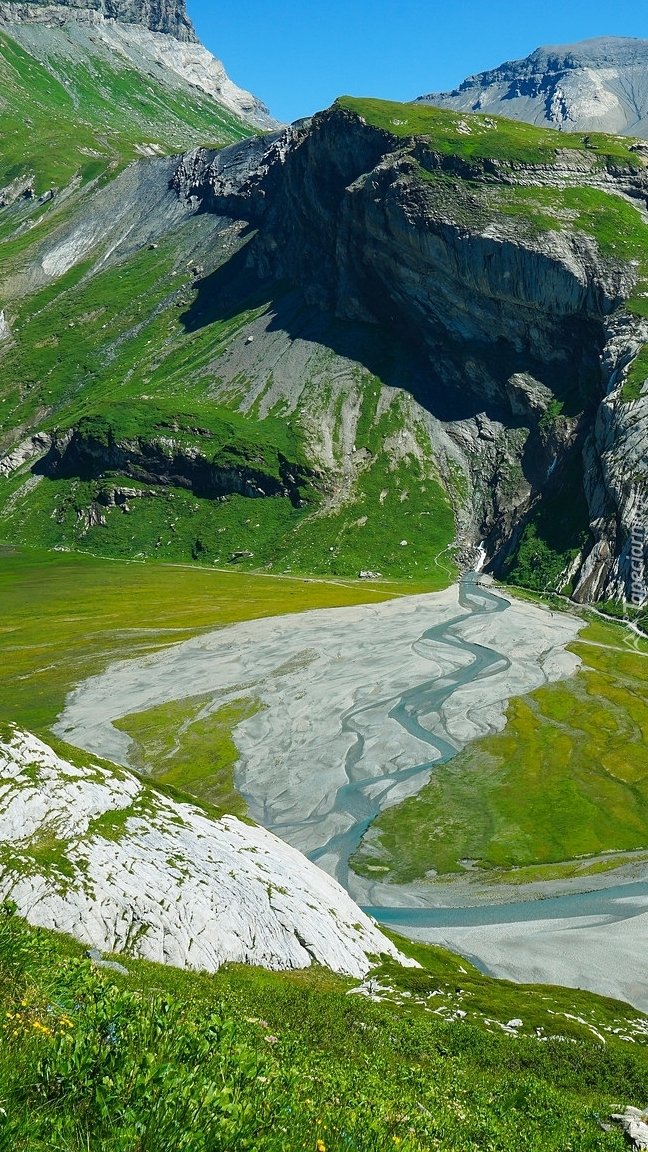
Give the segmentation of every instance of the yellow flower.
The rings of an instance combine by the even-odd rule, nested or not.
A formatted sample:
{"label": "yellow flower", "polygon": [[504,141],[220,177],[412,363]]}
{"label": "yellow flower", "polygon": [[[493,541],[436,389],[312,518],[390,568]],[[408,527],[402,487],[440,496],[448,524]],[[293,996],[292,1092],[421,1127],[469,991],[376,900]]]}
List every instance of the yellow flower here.
{"label": "yellow flower", "polygon": [[43,1025],[38,1021],[33,1021],[32,1026],[36,1029],[47,1035],[53,1035],[50,1029]]}
{"label": "yellow flower", "polygon": [[318,1139],[316,1143],[316,1152],[326,1152],[326,1147],[322,1139]]}

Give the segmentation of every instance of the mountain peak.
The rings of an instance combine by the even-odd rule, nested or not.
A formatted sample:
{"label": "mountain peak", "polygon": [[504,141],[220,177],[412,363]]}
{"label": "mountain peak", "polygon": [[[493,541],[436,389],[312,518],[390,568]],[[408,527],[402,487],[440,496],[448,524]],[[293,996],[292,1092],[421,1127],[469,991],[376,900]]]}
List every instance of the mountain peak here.
{"label": "mountain peak", "polygon": [[470,76],[453,91],[432,93],[418,98],[420,102],[463,111],[488,112],[546,127],[572,131],[598,131],[648,137],[648,39],[605,36],[565,45],[550,45],[539,48],[523,59],[504,62],[495,68]]}
{"label": "mountain peak", "polygon": [[49,8],[67,8],[77,10],[90,10],[99,12],[107,18],[116,20],[122,23],[140,25],[154,32],[166,33],[181,41],[196,43],[198,39],[186,10],[185,0],[31,0],[30,5],[20,4],[9,0],[2,6],[10,11],[14,8],[23,20],[25,9],[31,7],[38,9]]}

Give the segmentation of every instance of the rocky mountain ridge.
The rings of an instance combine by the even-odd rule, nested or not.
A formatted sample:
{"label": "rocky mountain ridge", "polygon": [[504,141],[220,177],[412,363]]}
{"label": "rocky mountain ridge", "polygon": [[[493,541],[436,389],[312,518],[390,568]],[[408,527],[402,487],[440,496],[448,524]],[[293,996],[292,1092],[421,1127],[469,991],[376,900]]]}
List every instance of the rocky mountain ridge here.
{"label": "rocky mountain ridge", "polygon": [[[54,22],[84,13],[92,12],[106,18],[128,24],[142,25],[151,31],[167,34],[181,41],[198,43],[198,39],[186,9],[185,0],[29,0],[28,4],[16,0],[5,0],[0,9],[3,19],[18,23],[26,21]],[[71,10],[60,15],[58,9]]]}
{"label": "rocky mountain ridge", "polygon": [[541,47],[524,59],[506,62],[498,67],[469,77],[453,91],[432,93],[418,97],[419,102],[443,108],[498,115],[570,132],[608,132],[648,138],[648,40],[610,36],[592,39],[569,45]]}
{"label": "rocky mountain ridge", "polygon": [[561,226],[559,211],[544,229],[534,229],[514,215],[493,211],[496,185],[561,191],[575,184],[634,204],[648,206],[648,178],[643,161],[628,151],[626,162],[592,155],[584,148],[559,150],[550,164],[512,163],[443,153],[424,137],[402,140],[341,106],[271,139],[261,156],[258,143],[238,145],[215,157],[199,152],[184,159],[172,182],[182,197],[194,197],[212,212],[246,218],[260,230],[249,255],[260,273],[297,282],[310,302],[347,319],[369,321],[403,331],[425,348],[430,363],[427,394],[416,397],[444,424],[445,432],[461,452],[474,487],[473,541],[483,538],[494,570],[501,575],[535,507],[558,494],[573,463],[583,454],[590,543],[572,558],[575,598],[587,600],[629,592],[629,530],[646,480],[644,398],[629,407],[620,401],[625,369],[648,339],[648,325],[641,315],[627,314],[624,305],[637,289],[637,265],[606,252],[583,230]]}

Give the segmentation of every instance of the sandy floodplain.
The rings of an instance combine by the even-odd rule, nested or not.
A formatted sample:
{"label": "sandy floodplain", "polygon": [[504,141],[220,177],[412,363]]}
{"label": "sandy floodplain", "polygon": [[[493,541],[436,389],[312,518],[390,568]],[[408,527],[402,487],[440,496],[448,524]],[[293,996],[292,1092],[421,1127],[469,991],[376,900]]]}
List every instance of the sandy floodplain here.
{"label": "sandy floodplain", "polygon": [[[440,945],[473,960],[481,970],[494,976],[525,983],[546,983],[585,989],[628,1002],[648,1014],[648,893],[644,882],[639,894],[608,898],[608,908],[592,915],[562,915],[549,919],[533,918],[533,903],[528,906],[529,919],[512,923],[504,922],[463,927],[447,926],[394,925],[395,930],[410,938]],[[573,898],[564,897],[559,899],[565,912],[576,907]],[[535,902],[539,913],[544,901]],[[580,902],[587,909],[587,901]],[[505,914],[505,906],[498,911]]]}
{"label": "sandy floodplain", "polygon": [[401,898],[393,888],[389,900],[378,899],[346,872],[346,861],[370,819],[385,807],[421,790],[437,762],[447,759],[469,741],[504,727],[507,699],[574,672],[580,661],[564,648],[583,625],[577,618],[497,596],[475,584],[371,605],[313,611],[233,625],[140,659],[120,662],[81,684],[70,696],[54,731],[72,744],[127,765],[130,739],[111,724],[111,720],[186,696],[210,695],[212,709],[244,696],[258,700],[261,709],[235,729],[240,758],[235,779],[254,819],[315,859],[326,870],[354,888],[366,904],[397,903]]}
{"label": "sandy floodplain", "polygon": [[[619,997],[647,1010],[648,884],[602,910],[574,904],[575,896],[528,902],[514,923],[501,908],[473,909],[473,922],[456,923],[457,910],[448,906],[446,923],[438,888],[421,884],[406,887],[365,880],[348,871],[347,862],[369,821],[385,807],[419,791],[437,764],[477,737],[503,728],[507,699],[574,673],[580,661],[564,649],[583,625],[577,618],[502,596],[469,581],[439,593],[401,598],[379,604],[312,611],[234,625],[142,658],[116,663],[72,692],[54,731],[71,743],[128,766],[130,737],[114,728],[112,720],[189,696],[208,695],[207,711],[244,696],[259,701],[260,711],[237,726],[234,737],[241,756],[235,778],[254,819],[311,857],[344,883],[355,900],[376,909],[408,911],[411,923],[388,921],[407,936],[445,945],[477,961],[487,972],[514,980],[556,982]],[[431,928],[416,919],[435,907],[442,920]]]}

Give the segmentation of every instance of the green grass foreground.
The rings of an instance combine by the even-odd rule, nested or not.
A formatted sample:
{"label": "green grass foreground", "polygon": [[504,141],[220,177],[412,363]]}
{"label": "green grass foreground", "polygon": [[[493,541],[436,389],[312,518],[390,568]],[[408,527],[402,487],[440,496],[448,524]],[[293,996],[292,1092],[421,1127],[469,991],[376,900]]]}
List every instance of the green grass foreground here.
{"label": "green grass foreground", "polygon": [[[599,1122],[621,1104],[644,1102],[648,1057],[642,1032],[648,1022],[624,1005],[588,994],[548,987],[531,988],[490,980],[442,950],[411,946],[424,968],[403,971],[400,991],[396,965],[379,973],[379,985],[392,987],[380,1004],[349,992],[355,983],[318,969],[282,974],[231,965],[212,977],[127,959],[128,976],[93,970],[80,945],[66,937],[30,928],[5,909],[0,915],[0,1147],[3,1152],[225,1152],[417,1152],[519,1152],[620,1152],[625,1145],[619,1131],[603,1131]],[[523,1036],[508,1035],[496,1024],[520,1016]]]}
{"label": "green grass foreground", "polygon": [[403,882],[423,877],[429,872],[467,874],[462,861],[478,862],[480,880],[487,878],[524,882],[587,874],[628,862],[618,857],[588,865],[585,857],[648,849],[648,642],[632,641],[623,625],[598,621],[589,624],[569,648],[582,659],[582,670],[568,679],[549,684],[522,698],[510,701],[505,730],[471,744],[447,764],[436,769],[429,784],[415,797],[382,813],[352,861],[357,872]]}

